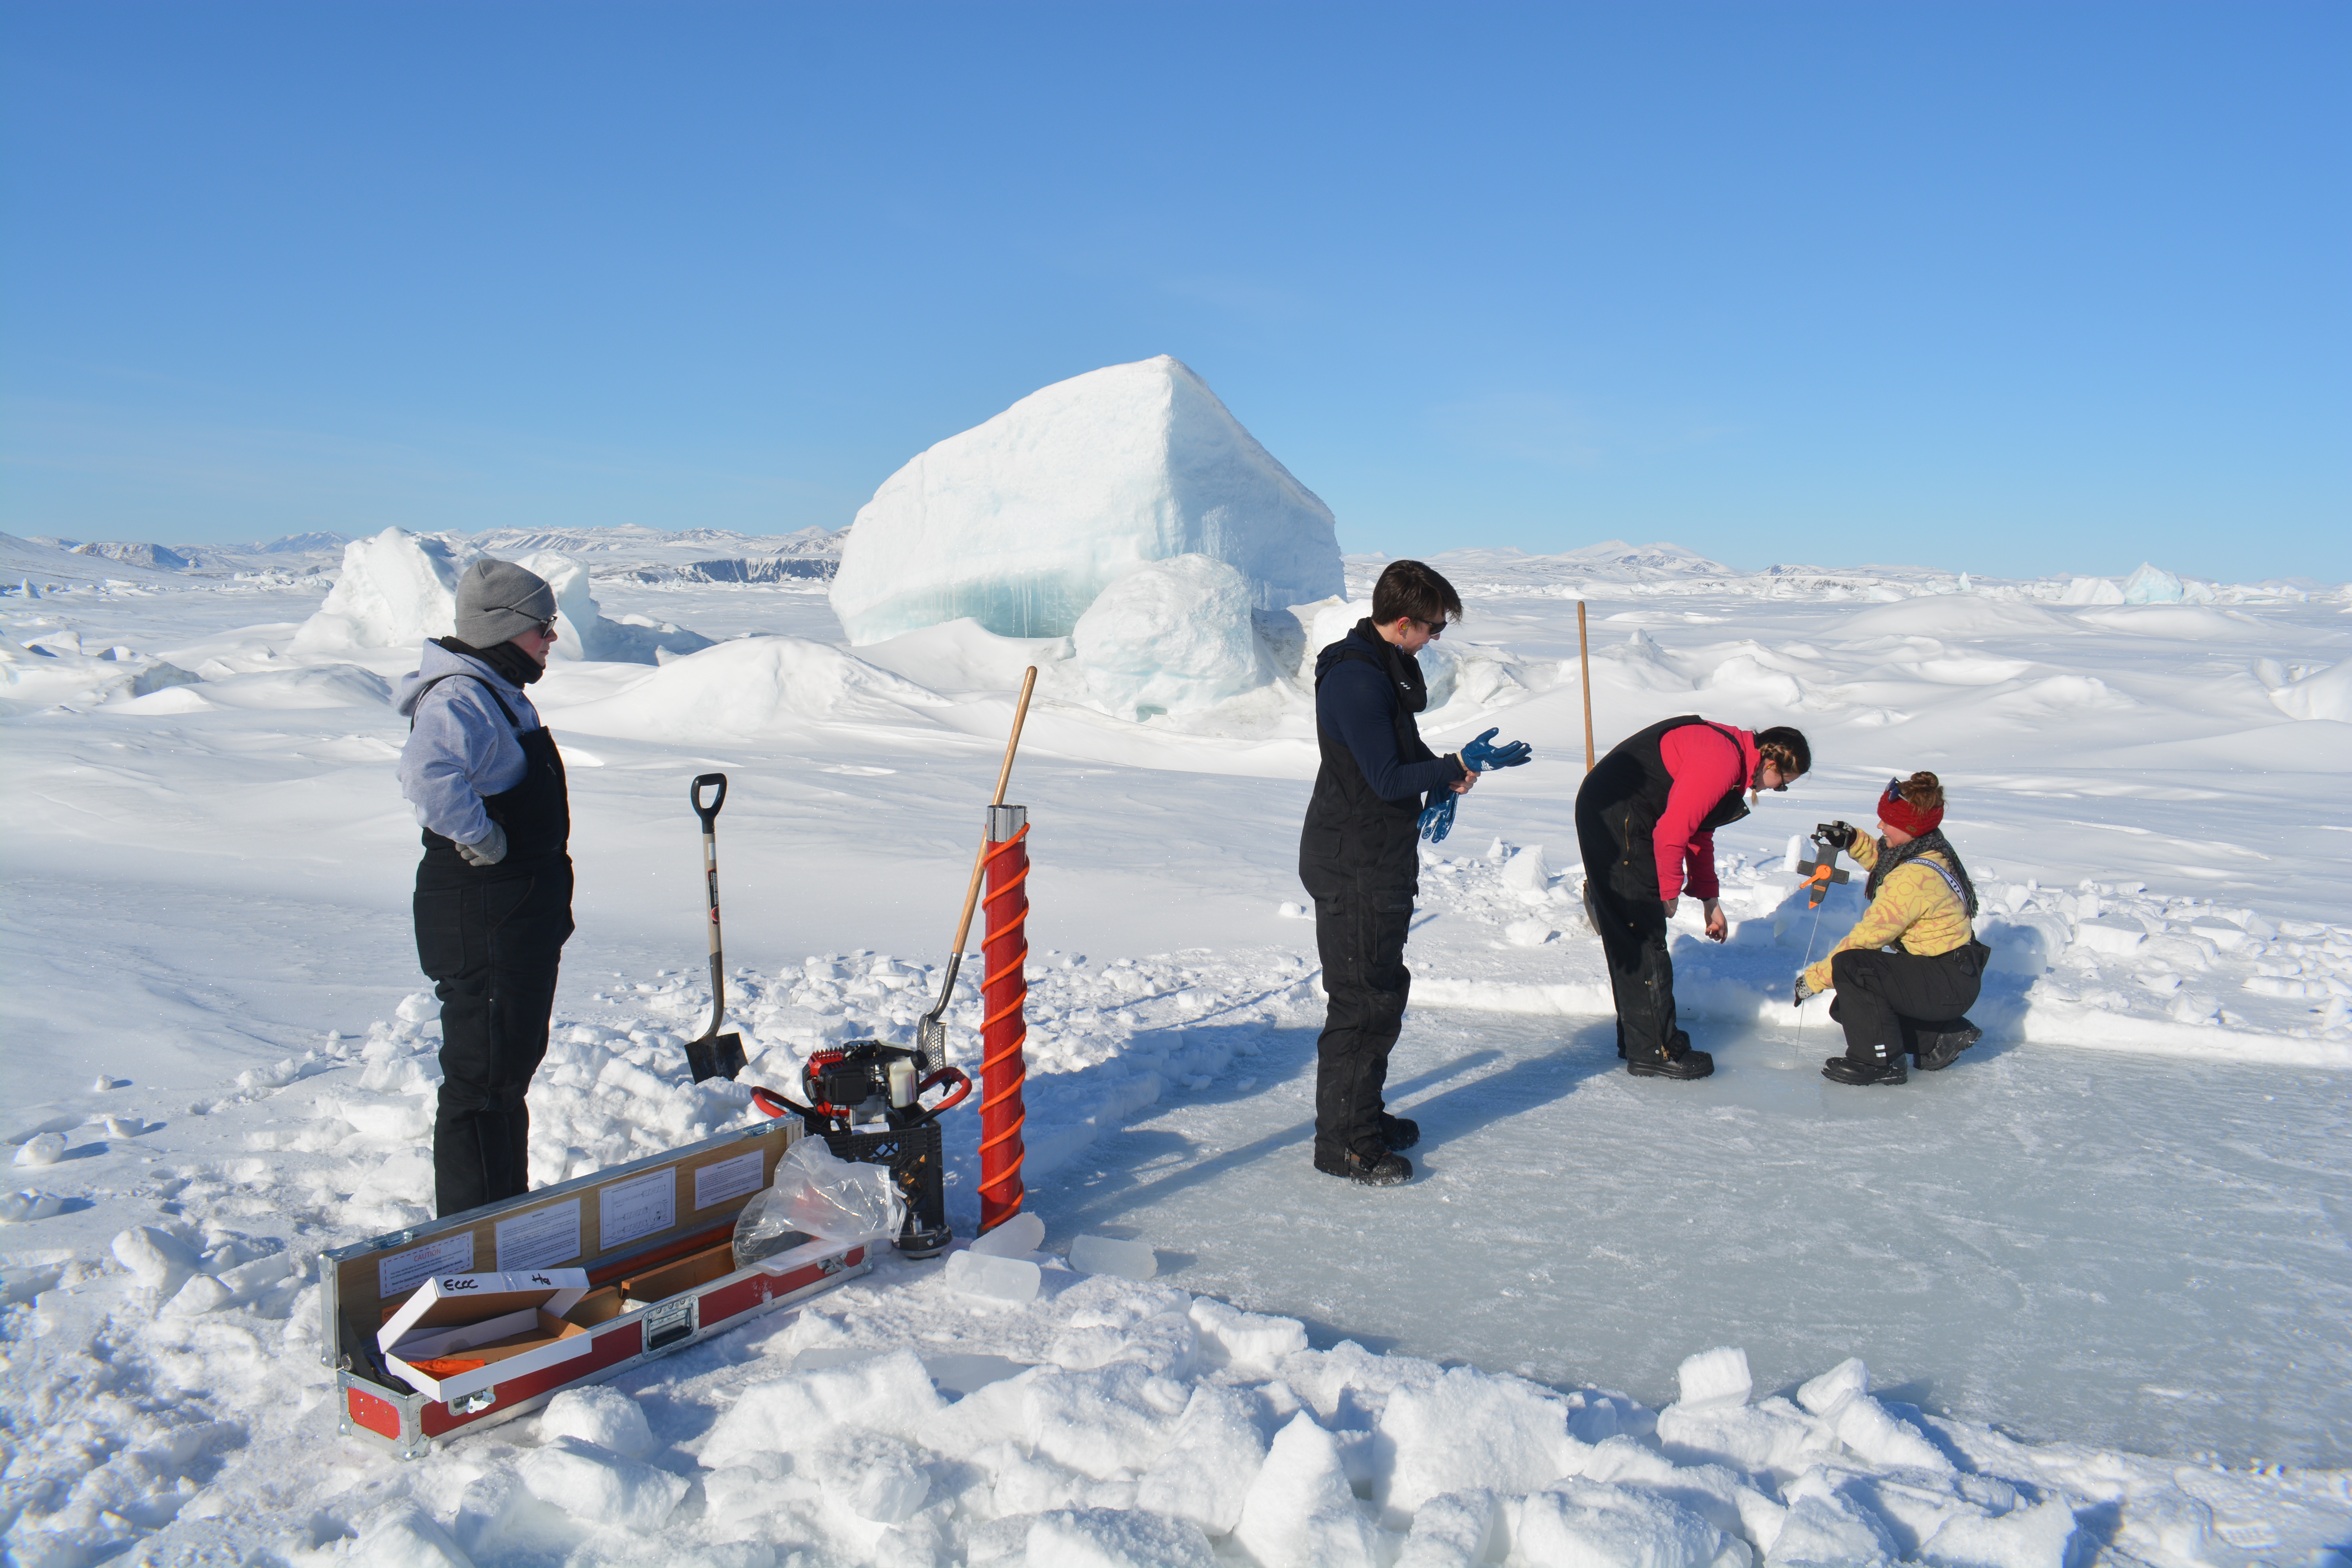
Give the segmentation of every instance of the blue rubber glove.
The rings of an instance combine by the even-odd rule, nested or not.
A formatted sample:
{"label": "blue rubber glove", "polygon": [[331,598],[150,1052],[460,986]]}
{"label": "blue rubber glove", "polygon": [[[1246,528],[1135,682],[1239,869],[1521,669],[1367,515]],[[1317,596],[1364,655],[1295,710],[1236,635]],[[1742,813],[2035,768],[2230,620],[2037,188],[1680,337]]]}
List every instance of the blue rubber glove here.
{"label": "blue rubber glove", "polygon": [[1488,741],[1498,732],[1497,729],[1490,728],[1464,746],[1458,753],[1464,764],[1475,773],[1521,765],[1531,759],[1531,746],[1526,742],[1516,742],[1498,746],[1489,745]]}
{"label": "blue rubber glove", "polygon": [[1439,804],[1426,807],[1417,819],[1420,837],[1433,844],[1445,838],[1453,825],[1457,796],[1450,792],[1444,795]]}

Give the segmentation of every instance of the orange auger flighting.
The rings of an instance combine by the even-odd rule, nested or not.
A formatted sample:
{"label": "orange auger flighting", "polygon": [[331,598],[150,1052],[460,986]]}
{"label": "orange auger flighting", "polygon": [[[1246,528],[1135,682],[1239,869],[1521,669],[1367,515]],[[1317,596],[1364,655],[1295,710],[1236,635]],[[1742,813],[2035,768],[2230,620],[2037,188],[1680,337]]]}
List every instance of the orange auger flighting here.
{"label": "orange auger flighting", "polygon": [[[817,1052],[804,1064],[803,1104],[768,1088],[753,1088],[753,1104],[772,1119],[794,1114],[840,1158],[889,1166],[908,1209],[898,1248],[909,1258],[935,1257],[952,1241],[945,1212],[940,1116],[969,1097],[973,1085],[965,1071],[948,1063],[945,1021],[983,879],[990,888],[983,986],[984,1041],[981,1196],[983,1232],[1020,1210],[1022,1061],[1025,896],[1025,808],[1003,803],[1037,673],[1032,666],[1024,678],[988,816],[988,831],[975,859],[937,1002],[918,1025],[913,1047],[869,1039]],[[944,1099],[926,1106],[921,1096],[941,1086],[951,1089]]]}

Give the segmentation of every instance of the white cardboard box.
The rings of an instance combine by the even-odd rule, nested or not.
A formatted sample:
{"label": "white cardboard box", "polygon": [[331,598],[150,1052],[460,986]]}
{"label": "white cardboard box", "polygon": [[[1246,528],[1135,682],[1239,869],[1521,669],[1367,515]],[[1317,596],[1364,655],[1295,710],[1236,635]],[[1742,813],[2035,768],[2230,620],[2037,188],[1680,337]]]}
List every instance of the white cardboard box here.
{"label": "white cardboard box", "polygon": [[[378,1342],[391,1368],[429,1397],[446,1402],[585,1353],[593,1341],[589,1331],[562,1318],[589,1289],[586,1271],[576,1268],[434,1276],[419,1286],[378,1331]],[[436,1376],[414,1364],[441,1358],[479,1361],[481,1365]]]}

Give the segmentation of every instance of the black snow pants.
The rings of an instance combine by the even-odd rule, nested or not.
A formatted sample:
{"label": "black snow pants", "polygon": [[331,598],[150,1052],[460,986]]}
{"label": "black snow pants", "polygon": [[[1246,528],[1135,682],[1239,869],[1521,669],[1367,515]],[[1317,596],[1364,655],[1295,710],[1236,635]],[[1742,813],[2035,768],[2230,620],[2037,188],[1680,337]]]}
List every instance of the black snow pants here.
{"label": "black snow pants", "polygon": [[1615,1005],[1619,1054],[1637,1061],[1654,1061],[1688,1047],[1688,1037],[1677,1026],[1666,918],[1659,893],[1652,836],[1637,825],[1629,836],[1627,823],[1632,803],[1588,788],[1580,794],[1575,816],[1580,847],[1587,875],[1586,891],[1600,934]]}
{"label": "black snow pants", "polygon": [[1389,1058],[1401,1031],[1412,979],[1402,957],[1413,909],[1412,891],[1402,889],[1388,893],[1355,892],[1315,899],[1318,946],[1328,998],[1327,1022],[1318,1043],[1316,1152],[1330,1163],[1368,1142],[1377,1142]]}
{"label": "black snow pants", "polygon": [[446,1216],[527,1192],[530,1118],[524,1097],[545,1052],[562,946],[572,932],[572,868],[567,856],[559,855],[532,863],[479,868],[429,857],[417,876],[415,907],[419,961],[442,1004],[442,1072],[434,1136],[436,1215]]}
{"label": "black snow pants", "polygon": [[1971,942],[1949,952],[1930,957],[1875,949],[1851,949],[1837,952],[1832,959],[1832,983],[1836,991],[1829,1012],[1844,1028],[1849,1059],[1870,1062],[1877,1047],[1885,1046],[1891,1058],[1898,1051],[1916,1052],[1918,1030],[1958,1020],[1978,999],[1989,950],[1981,942]]}

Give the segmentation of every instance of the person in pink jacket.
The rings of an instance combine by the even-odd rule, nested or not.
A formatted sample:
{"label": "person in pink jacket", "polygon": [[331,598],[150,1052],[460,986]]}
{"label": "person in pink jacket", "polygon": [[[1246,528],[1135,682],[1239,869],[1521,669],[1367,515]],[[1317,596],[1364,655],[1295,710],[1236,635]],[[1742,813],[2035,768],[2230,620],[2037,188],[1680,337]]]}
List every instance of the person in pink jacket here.
{"label": "person in pink jacket", "polygon": [[1714,863],[1713,832],[1748,815],[1743,793],[1783,789],[1810,769],[1810,746],[1801,731],[1784,725],[1752,732],[1688,715],[1660,721],[1619,743],[1588,774],[1577,795],[1576,822],[1585,868],[1587,909],[1602,942],[1618,1021],[1618,1050],[1633,1075],[1692,1079],[1712,1073],[1712,1056],[1691,1047],[1687,1034],[1676,1026],[1666,922],[1685,893],[1702,900],[1706,935],[1720,942],[1727,933]]}

